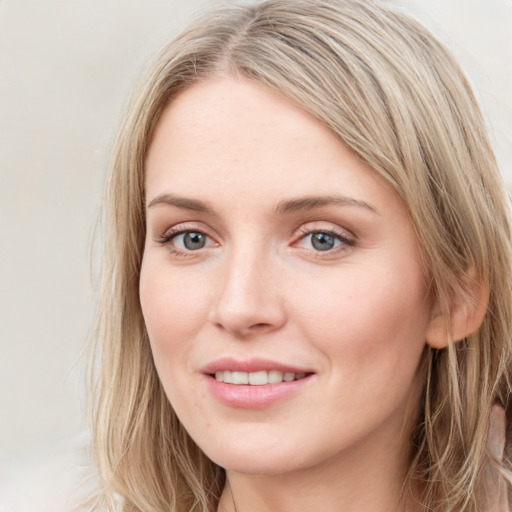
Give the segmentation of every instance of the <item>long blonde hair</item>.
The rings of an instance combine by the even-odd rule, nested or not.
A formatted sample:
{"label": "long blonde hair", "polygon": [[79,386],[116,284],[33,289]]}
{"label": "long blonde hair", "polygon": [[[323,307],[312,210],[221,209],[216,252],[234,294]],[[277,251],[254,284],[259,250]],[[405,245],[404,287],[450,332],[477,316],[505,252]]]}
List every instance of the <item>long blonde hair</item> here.
{"label": "long blonde hair", "polygon": [[146,152],[161,112],[180,92],[206,77],[232,74],[253,80],[283,94],[328,126],[357,156],[391,184],[405,204],[417,234],[431,289],[448,320],[452,293],[468,286],[467,268],[471,268],[490,288],[489,306],[482,325],[475,334],[442,350],[425,348],[424,365],[427,377],[414,438],[408,480],[421,483],[423,505],[437,511],[477,512],[485,498],[484,480],[495,467],[505,473],[504,465],[488,452],[487,441],[491,408],[496,402],[506,407],[511,393],[512,265],[508,204],[480,111],[463,74],[446,49],[426,29],[399,10],[368,0],[265,0],[254,5],[224,6],[207,13],[161,50],[140,81],[123,118],[113,151],[105,194],[105,246],[97,324],[94,334],[96,359],[93,390],[95,455],[102,480],[101,498],[108,510],[155,512],[214,512],[224,484],[224,471],[205,457],[181,426],[160,385],[153,362],[138,298],[138,282],[145,235],[144,200],[144,165]]}

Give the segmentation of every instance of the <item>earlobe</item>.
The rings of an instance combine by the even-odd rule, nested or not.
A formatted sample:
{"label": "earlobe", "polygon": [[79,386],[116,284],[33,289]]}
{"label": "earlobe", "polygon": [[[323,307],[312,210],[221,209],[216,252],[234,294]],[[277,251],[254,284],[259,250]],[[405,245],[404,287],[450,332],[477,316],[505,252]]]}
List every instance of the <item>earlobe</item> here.
{"label": "earlobe", "polygon": [[451,299],[451,311],[448,318],[438,305],[434,305],[431,318],[426,333],[427,344],[433,348],[440,349],[445,348],[450,341],[456,342],[465,338],[479,329],[484,319],[487,310],[489,299],[489,286],[471,270],[465,275],[466,286],[460,286]]}

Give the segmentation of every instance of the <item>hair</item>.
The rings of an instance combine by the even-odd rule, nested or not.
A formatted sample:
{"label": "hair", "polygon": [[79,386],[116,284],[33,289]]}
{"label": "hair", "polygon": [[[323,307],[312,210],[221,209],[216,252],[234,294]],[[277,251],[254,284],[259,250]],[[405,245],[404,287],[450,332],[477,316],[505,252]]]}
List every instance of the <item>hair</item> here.
{"label": "hair", "polygon": [[164,108],[183,91],[203,79],[231,75],[258,82],[290,99],[330,128],[350,150],[391,185],[403,201],[415,229],[431,291],[449,322],[453,294],[471,288],[473,275],[489,287],[489,306],[479,331],[456,343],[450,340],[446,349],[425,348],[423,363],[426,377],[415,430],[411,440],[412,451],[406,485],[420,482],[424,507],[437,511],[477,512],[486,500],[484,483],[491,470],[510,476],[504,463],[490,453],[487,444],[491,411],[496,402],[506,409],[511,392],[512,266],[508,203],[480,110],[464,75],[445,47],[424,27],[397,8],[367,0],[265,0],[252,5],[227,5],[206,13],[160,51],[140,81],[126,109],[112,153],[104,200],[105,241],[97,324],[93,336],[97,355],[93,394],[94,414],[94,452],[102,480],[101,499],[107,510],[157,512],[214,512],[225,481],[224,470],[211,462],[193,442],[176,417],[157,376],[140,307],[138,289],[145,234],[144,161],[156,124]]}

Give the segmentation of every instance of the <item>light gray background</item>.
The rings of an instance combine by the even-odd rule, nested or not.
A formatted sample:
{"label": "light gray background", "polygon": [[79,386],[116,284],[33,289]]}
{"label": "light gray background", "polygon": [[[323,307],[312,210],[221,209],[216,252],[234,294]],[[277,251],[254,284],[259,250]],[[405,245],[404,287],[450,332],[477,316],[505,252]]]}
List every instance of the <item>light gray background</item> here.
{"label": "light gray background", "polygon": [[[80,432],[86,428],[83,384],[83,363],[79,360],[93,312],[88,247],[99,204],[108,151],[123,104],[144,61],[201,6],[212,2],[207,0],[182,1],[174,0],[0,0],[0,388],[0,477],[13,490],[16,475],[23,490],[32,480],[48,490],[47,463],[54,457],[70,457]],[[486,114],[505,179],[512,182],[512,0],[405,0],[400,2],[432,28],[455,52],[469,75]],[[18,504],[10,506],[9,511],[36,509]]]}

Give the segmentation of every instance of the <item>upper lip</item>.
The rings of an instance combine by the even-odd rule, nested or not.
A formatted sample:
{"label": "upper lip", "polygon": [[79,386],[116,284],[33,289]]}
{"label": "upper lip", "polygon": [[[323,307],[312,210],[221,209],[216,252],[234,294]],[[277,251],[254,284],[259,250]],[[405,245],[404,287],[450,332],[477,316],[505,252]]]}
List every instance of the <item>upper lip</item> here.
{"label": "upper lip", "polygon": [[262,358],[253,358],[245,360],[239,360],[228,357],[225,357],[212,361],[202,368],[202,372],[206,374],[213,374],[219,371],[235,371],[252,373],[251,372],[276,370],[285,373],[314,373],[312,370],[304,367],[299,367],[284,363]]}

